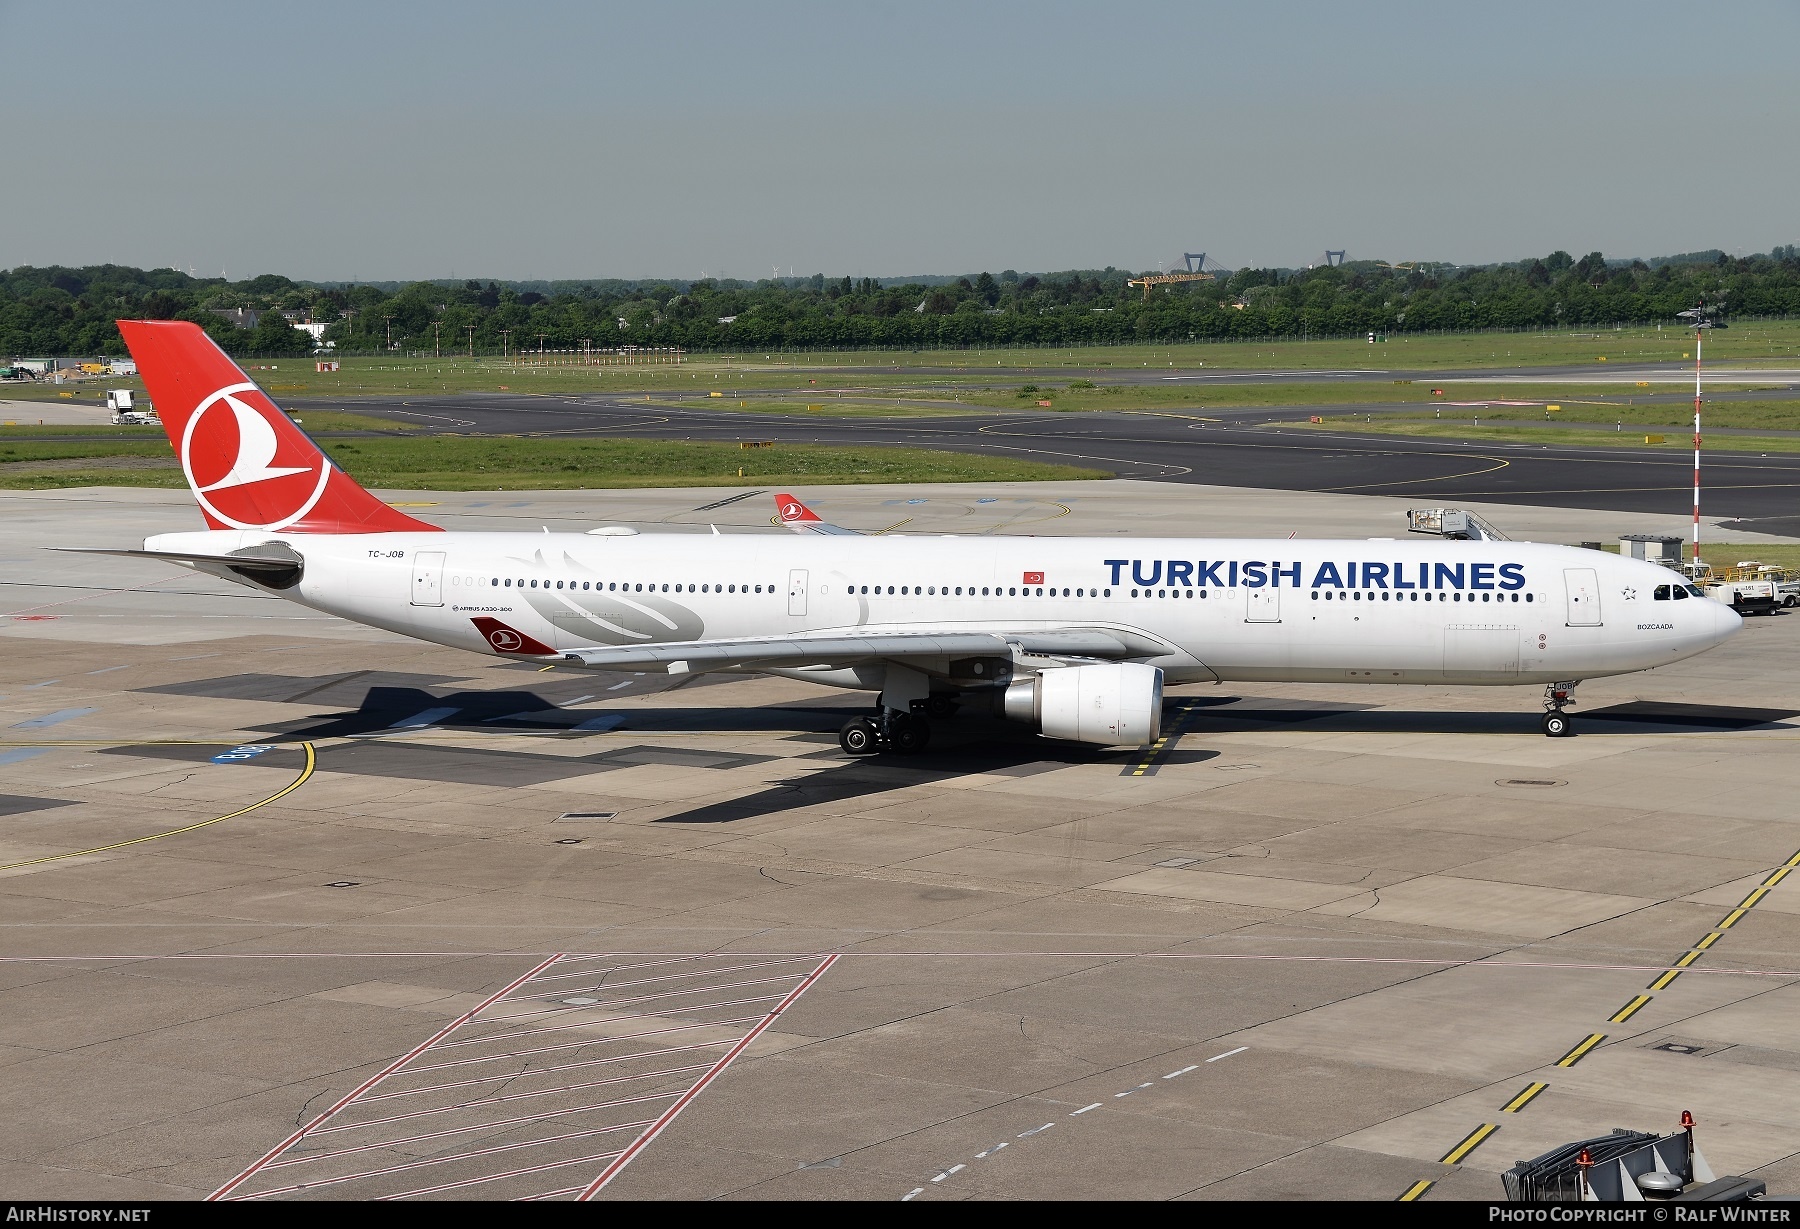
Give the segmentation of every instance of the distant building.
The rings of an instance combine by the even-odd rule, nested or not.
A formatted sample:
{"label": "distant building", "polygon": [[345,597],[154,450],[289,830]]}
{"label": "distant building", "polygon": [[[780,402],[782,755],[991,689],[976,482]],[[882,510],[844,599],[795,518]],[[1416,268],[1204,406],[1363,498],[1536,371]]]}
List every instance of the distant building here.
{"label": "distant building", "polygon": [[116,359],[110,359],[110,374],[114,376],[134,376],[138,374],[138,368],[136,362],[131,359]]}
{"label": "distant building", "polygon": [[729,325],[733,323],[738,319],[737,315],[716,318],[719,325]]}
{"label": "distant building", "polygon": [[208,309],[214,314],[239,328],[248,330],[256,327],[260,320],[262,313],[256,309],[238,308],[230,309]]}

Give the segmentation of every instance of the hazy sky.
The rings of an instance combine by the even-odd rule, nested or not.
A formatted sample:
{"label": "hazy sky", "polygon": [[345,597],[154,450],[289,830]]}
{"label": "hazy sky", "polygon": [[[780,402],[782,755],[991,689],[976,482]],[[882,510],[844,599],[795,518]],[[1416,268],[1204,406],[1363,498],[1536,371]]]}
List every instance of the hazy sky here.
{"label": "hazy sky", "polygon": [[0,106],[7,146],[0,172],[0,266],[111,262],[305,278],[768,276],[772,268],[832,276],[1169,265],[1200,249],[1229,265],[1308,264],[1329,246],[1357,258],[1495,261],[1562,249],[1628,257],[1716,247],[1749,252],[1800,240],[1800,7],[1792,2],[1329,3],[793,2],[481,3],[0,0]]}

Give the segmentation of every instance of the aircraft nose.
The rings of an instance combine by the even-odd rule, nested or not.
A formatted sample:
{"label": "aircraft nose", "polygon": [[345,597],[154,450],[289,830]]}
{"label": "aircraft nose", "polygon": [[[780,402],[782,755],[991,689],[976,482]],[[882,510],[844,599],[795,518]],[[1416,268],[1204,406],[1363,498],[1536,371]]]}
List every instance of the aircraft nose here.
{"label": "aircraft nose", "polygon": [[1714,642],[1720,643],[1734,635],[1742,629],[1744,620],[1736,611],[1726,604],[1714,601]]}

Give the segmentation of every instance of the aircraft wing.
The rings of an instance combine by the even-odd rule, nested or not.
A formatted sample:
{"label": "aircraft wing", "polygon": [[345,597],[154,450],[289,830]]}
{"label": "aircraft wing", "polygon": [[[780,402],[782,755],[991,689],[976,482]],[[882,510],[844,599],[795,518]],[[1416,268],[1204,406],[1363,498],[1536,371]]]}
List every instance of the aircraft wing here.
{"label": "aircraft wing", "polygon": [[782,526],[796,533],[841,536],[866,536],[857,531],[826,522],[793,495],[779,492],[775,497],[778,519]]}
{"label": "aircraft wing", "polygon": [[1038,656],[1120,659],[1165,653],[1164,646],[1135,643],[1137,637],[1099,629],[1071,629],[1024,633],[954,632],[880,632],[596,647],[568,650],[561,655],[572,664],[608,669],[666,669],[670,674],[737,668],[824,666],[840,667],[869,661],[984,656],[1011,656],[1014,650]]}

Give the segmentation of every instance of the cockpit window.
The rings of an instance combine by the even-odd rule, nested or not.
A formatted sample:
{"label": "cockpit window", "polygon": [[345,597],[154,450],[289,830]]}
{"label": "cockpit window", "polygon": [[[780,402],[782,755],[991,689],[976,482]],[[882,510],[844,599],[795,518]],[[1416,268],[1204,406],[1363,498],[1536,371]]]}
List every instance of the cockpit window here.
{"label": "cockpit window", "polygon": [[1685,600],[1689,597],[1689,593],[1686,587],[1682,586],[1675,586],[1673,596],[1675,600]]}
{"label": "cockpit window", "polygon": [[1662,601],[1671,600],[1673,586],[1667,585],[1659,585],[1654,589],[1653,596],[1653,600]]}
{"label": "cockpit window", "polygon": [[[1704,592],[1696,586],[1689,585],[1685,587],[1687,595],[1698,598],[1705,596]],[[1680,596],[1679,590],[1677,595]]]}

